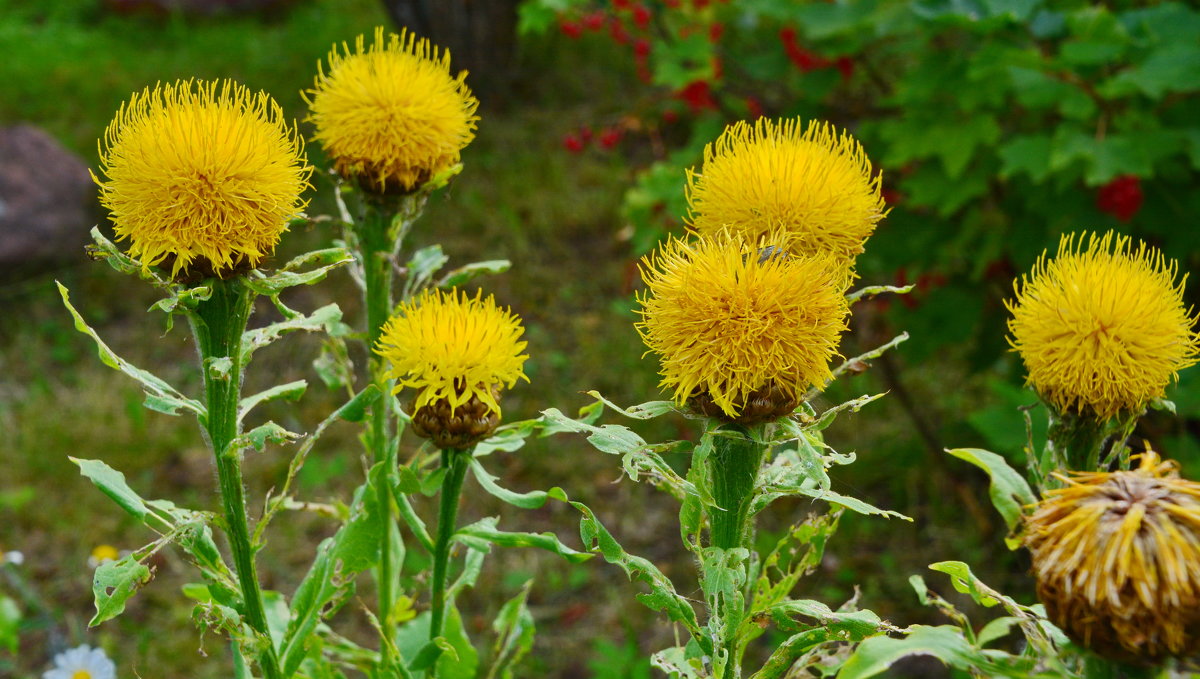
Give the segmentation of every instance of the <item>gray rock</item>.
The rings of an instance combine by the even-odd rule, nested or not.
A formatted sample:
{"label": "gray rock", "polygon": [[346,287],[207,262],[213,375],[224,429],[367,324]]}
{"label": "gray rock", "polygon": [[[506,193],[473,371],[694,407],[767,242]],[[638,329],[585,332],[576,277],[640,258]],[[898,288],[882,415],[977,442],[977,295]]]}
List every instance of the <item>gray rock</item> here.
{"label": "gray rock", "polygon": [[71,261],[82,261],[90,229],[97,221],[98,206],[95,186],[90,177],[85,163],[41,129],[31,125],[23,124],[9,127],[0,127],[0,272],[31,272]]}

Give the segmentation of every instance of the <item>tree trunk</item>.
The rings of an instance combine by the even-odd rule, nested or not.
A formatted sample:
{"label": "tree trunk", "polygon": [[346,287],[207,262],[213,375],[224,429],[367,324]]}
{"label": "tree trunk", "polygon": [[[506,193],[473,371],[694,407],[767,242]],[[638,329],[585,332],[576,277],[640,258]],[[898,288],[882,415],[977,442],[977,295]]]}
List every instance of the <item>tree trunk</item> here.
{"label": "tree trunk", "polygon": [[454,74],[465,68],[470,74],[466,82],[478,98],[492,105],[502,103],[513,81],[513,64],[518,0],[382,0],[396,27],[403,27],[451,52],[451,69]]}

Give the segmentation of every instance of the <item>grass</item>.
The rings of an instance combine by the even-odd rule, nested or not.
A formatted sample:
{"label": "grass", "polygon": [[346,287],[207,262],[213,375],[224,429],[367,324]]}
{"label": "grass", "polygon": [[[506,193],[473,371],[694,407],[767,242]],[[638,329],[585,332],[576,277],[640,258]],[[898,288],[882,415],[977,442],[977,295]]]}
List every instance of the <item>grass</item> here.
{"label": "grass", "polygon": [[[164,552],[155,577],[119,620],[85,632],[91,609],[88,552],[99,543],[131,549],[151,537],[77,474],[66,455],[103,459],[126,473],[132,486],[195,508],[213,509],[211,461],[193,422],[144,411],[138,388],[98,364],[86,339],[74,332],[47,275],[0,287],[6,309],[0,330],[0,425],[12,434],[0,451],[0,548],[24,550],[32,582],[49,611],[26,636],[17,659],[0,658],[0,673],[34,677],[45,668],[52,650],[84,641],[106,647],[121,668],[150,676],[219,677],[226,667],[222,642],[211,637],[199,642],[178,588],[191,577],[177,553]],[[593,388],[626,405],[658,397],[655,370],[631,326],[631,257],[621,240],[618,207],[632,174],[620,154],[565,154],[559,137],[581,124],[618,115],[632,75],[601,46],[548,39],[523,43],[524,77],[506,107],[484,103],[478,140],[464,152],[465,171],[429,207],[413,236],[412,248],[439,242],[457,265],[479,259],[511,258],[514,269],[483,283],[526,320],[532,384],[516,388],[505,401],[506,417],[529,417],[552,404],[568,413],[591,400],[582,393]],[[95,166],[97,138],[128,94],[158,80],[229,77],[271,92],[291,116],[304,116],[300,94],[328,47],[385,21],[379,3],[366,0],[308,0],[280,17],[203,19],[110,16],[93,3],[59,0],[37,3],[0,0],[0,48],[4,48],[6,95],[0,102],[0,120],[37,122]],[[837,604],[863,585],[863,604],[902,624],[934,619],[916,605],[906,580],[929,562],[955,557],[974,562],[981,577],[1008,592],[1021,591],[1023,565],[999,546],[1000,525],[982,499],[982,478],[923,447],[895,393],[830,429],[830,442],[868,462],[833,471],[835,489],[914,516],[914,524],[848,515],[826,561],[801,592]],[[494,609],[530,576],[538,579],[530,602],[540,628],[527,676],[614,676],[606,657],[640,677],[632,647],[644,654],[673,643],[672,634],[632,599],[635,590],[617,569],[598,562],[573,567],[535,552],[509,550],[493,555],[477,591],[464,597],[470,631],[483,635]],[[674,502],[648,488],[622,481],[617,460],[601,455],[577,438],[555,437],[489,462],[508,486],[522,490],[560,485],[591,506],[630,552],[648,557],[669,575],[686,583],[693,566],[677,546]],[[119,354],[195,394],[194,352],[182,327],[164,335],[161,316],[146,313],[154,292],[81,258],[53,273],[72,289],[72,300]],[[990,403],[984,376],[969,374],[962,356],[942,356],[936,370],[907,365],[903,349],[896,358],[907,389],[943,442],[957,444],[979,440],[960,415]],[[251,368],[247,388],[304,377],[314,386],[297,406],[263,412],[290,429],[307,432],[337,404],[338,396],[322,389],[309,366],[318,349],[312,338],[298,338],[260,352]],[[309,499],[345,498],[360,476],[361,452],[353,426],[333,429],[308,463],[300,488]],[[291,592],[316,544],[332,527],[318,518],[300,515],[277,526],[260,566],[269,587]],[[577,515],[560,505],[516,513],[485,498],[468,497],[463,521],[499,513],[510,530],[555,531],[573,545]],[[293,308],[312,309],[333,299],[358,323],[357,293],[343,273],[319,287],[290,292]],[[258,498],[280,478],[287,454],[275,449],[248,460],[250,496]],[[884,320],[864,307],[851,340],[861,349],[887,339]],[[281,259],[324,242],[332,236],[315,227],[289,234],[280,248]],[[811,508],[796,501],[768,512],[763,537],[780,531]],[[665,419],[634,426],[650,440],[690,436],[686,422]],[[874,370],[828,398],[890,389]],[[319,181],[311,213],[329,213],[328,187]],[[365,632],[352,610],[338,618]],[[930,585],[946,594],[949,588],[932,577]],[[312,163],[323,166],[318,148],[312,147]]]}

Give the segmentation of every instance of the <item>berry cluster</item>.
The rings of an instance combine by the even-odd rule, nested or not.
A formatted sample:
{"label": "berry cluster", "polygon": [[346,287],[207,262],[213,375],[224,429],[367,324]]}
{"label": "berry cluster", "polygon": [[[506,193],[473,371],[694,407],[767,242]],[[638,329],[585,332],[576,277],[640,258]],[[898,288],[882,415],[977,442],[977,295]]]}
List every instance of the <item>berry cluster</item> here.
{"label": "berry cluster", "polygon": [[568,151],[574,154],[582,153],[594,139],[599,148],[605,151],[611,151],[619,145],[623,137],[623,130],[618,126],[613,125],[605,128],[596,133],[590,126],[582,126],[578,131],[567,134],[563,139],[563,147]]}
{"label": "berry cluster", "polygon": [[1131,175],[1124,175],[1114,179],[1099,189],[1096,199],[1096,206],[1102,211],[1113,215],[1122,222],[1128,222],[1141,208],[1144,198],[1138,177]]}

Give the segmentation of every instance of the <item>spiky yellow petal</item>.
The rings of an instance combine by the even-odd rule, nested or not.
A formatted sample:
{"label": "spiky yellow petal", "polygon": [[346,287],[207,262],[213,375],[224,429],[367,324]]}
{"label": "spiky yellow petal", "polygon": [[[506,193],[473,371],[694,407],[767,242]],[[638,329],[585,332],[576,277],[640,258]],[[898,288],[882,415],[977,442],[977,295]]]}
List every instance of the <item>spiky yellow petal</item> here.
{"label": "spiky yellow petal", "polygon": [[186,81],[143,89],[123,105],[107,129],[101,151],[101,171],[108,181],[97,179],[101,202],[110,212],[118,240],[130,240],[130,254],[148,268],[170,258],[173,276],[200,258],[217,273],[245,262],[256,267],[274,248],[289,222],[306,204],[299,197],[307,187],[311,168],[306,165],[302,142],[294,125],[288,125],[278,104],[262,91],[256,94],[231,81]]}
{"label": "spiky yellow petal", "polygon": [[886,212],[881,194],[881,175],[875,173],[859,141],[826,123],[811,122],[802,132],[800,119],[772,120],[761,118],[752,125],[741,121],[727,128],[716,141],[706,146],[701,172],[688,172],[688,196],[691,227],[702,236],[726,229],[736,231],[751,243],[770,233],[785,233],[796,253],[829,253],[851,263]]}
{"label": "spiky yellow petal", "polygon": [[1185,276],[1176,283],[1177,265],[1140,241],[1135,248],[1129,238],[1108,232],[1102,236],[1063,235],[1055,259],[1041,256],[1031,273],[1015,283],[1015,300],[1005,303],[1013,316],[1008,323],[1011,345],[1021,356],[1027,368],[1027,382],[1060,411],[1074,410],[1102,419],[1141,411],[1150,400],[1163,396],[1165,388],[1180,370],[1196,363],[1198,336],[1193,330],[1196,319],[1183,304]]}
{"label": "spiky yellow petal", "polygon": [[406,386],[420,390],[412,405],[414,411],[434,402],[447,401],[450,412],[475,398],[486,406],[487,412],[501,412],[493,391],[502,386],[510,389],[518,379],[528,379],[523,371],[526,342],[520,341],[523,329],[519,318],[507,310],[497,307],[492,297],[483,299],[480,291],[473,299],[455,288],[448,292],[426,290],[416,297],[401,304],[385,325],[374,351],[388,361],[387,378],[397,380],[397,392]]}
{"label": "spiky yellow petal", "polygon": [[328,53],[328,70],[321,66],[313,88],[304,93],[311,109],[308,120],[316,126],[315,140],[321,143],[343,176],[355,178],[379,193],[394,188],[407,192],[459,162],[460,151],[473,140],[476,127],[478,102],[465,84],[466,72],[450,75],[450,54],[405,31],[385,36],[383,27],[377,27],[371,47],[366,47],[364,36],[357,36],[353,52],[346,43]]}
{"label": "spiky yellow petal", "polygon": [[639,296],[641,320],[636,326],[648,348],[661,357],[662,386],[673,390],[675,400],[682,404],[695,395],[706,395],[728,416],[736,419],[751,394],[764,388],[798,400],[811,385],[823,386],[832,376],[827,363],[836,355],[841,333],[846,329],[845,275],[830,256],[785,255],[767,241],[783,242],[777,237],[761,241],[748,241],[736,235],[722,234],[692,242],[673,239],[642,260],[641,271],[649,291]]}
{"label": "spiky yellow petal", "polygon": [[1135,470],[1114,472],[1074,472],[1068,477],[1059,477],[1067,486],[1049,491],[1027,519],[1025,544],[1031,551],[1038,592],[1052,621],[1078,642],[1103,655],[1119,660],[1150,660],[1193,653],[1200,649],[1200,484],[1179,477],[1176,464],[1161,461],[1153,451],[1146,452]]}

